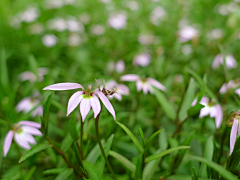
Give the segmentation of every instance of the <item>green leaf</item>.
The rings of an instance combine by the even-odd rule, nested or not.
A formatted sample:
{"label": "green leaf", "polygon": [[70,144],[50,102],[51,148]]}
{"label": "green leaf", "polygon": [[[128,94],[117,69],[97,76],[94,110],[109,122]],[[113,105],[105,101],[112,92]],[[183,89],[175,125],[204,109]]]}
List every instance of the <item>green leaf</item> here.
{"label": "green leaf", "polygon": [[68,168],[64,170],[54,179],[57,180],[64,180],[68,178],[73,172],[74,171],[71,167],[71,169]]}
{"label": "green leaf", "polygon": [[159,134],[159,139],[158,137],[159,141],[159,146],[162,150],[166,150],[168,146],[168,139],[166,133],[166,131],[163,131],[163,132]]}
{"label": "green leaf", "polygon": [[227,161],[227,166],[228,168],[226,169],[232,170],[239,164],[240,158],[240,138],[237,138],[236,143],[235,141],[234,149],[232,153],[229,157]]}
{"label": "green leaf", "polygon": [[38,144],[37,146],[33,147],[28,151],[24,154],[22,156],[19,161],[20,164],[22,162],[34,154],[46,149],[52,147],[52,145],[48,144]]}
{"label": "green leaf", "polygon": [[135,174],[135,180],[139,180],[140,179],[141,180],[142,178],[143,168],[142,170],[143,166],[142,168],[143,160],[143,156],[141,153],[138,158],[136,169]]}
{"label": "green leaf", "polygon": [[79,156],[79,151],[77,146],[75,142],[73,144],[74,148],[74,151],[77,162],[79,166],[83,167],[82,161],[80,155]]}
{"label": "green leaf", "polygon": [[192,116],[200,112],[200,110],[204,107],[206,107],[204,105],[197,103],[199,104],[197,104],[194,106],[189,108],[187,112],[188,116]]}
{"label": "green leaf", "polygon": [[76,120],[75,122],[72,118],[69,123],[69,126],[70,134],[73,140],[76,141],[80,138],[79,137],[76,127]]}
{"label": "green leaf", "polygon": [[4,87],[6,92],[8,93],[9,85],[10,84],[8,70],[7,63],[6,52],[4,48],[2,48],[1,51],[0,61],[1,65],[0,67],[1,67],[0,71],[1,77],[1,81],[2,87]]}
{"label": "green leaf", "polygon": [[50,169],[43,171],[43,174],[58,174],[65,170],[67,168],[52,168],[54,169]]}
{"label": "green leaf", "polygon": [[[105,164],[105,160],[102,154],[98,157],[98,158],[96,162],[95,166],[101,176],[103,173]],[[112,145],[113,140],[114,136],[114,134],[112,134],[108,139],[104,146],[103,147],[106,157],[108,157],[109,152]]]}
{"label": "green leaf", "polygon": [[168,117],[173,120],[176,119],[176,112],[175,110],[166,98],[164,94],[155,88],[153,88],[154,92],[154,94],[156,97],[158,101],[162,107]]}
{"label": "green leaf", "polygon": [[[163,180],[192,180],[192,177],[191,176],[183,175],[172,175],[168,177]],[[198,180],[219,180],[217,179],[210,179],[202,178],[198,178]]]}
{"label": "green leaf", "polygon": [[140,143],[131,131],[124,125],[116,121],[116,122],[128,135],[132,140],[142,155],[144,152],[144,150],[141,144]]}
{"label": "green leaf", "polygon": [[28,59],[28,60],[30,67],[30,68],[32,71],[36,76],[38,79],[38,70],[37,72],[38,65],[36,60],[34,56],[32,55],[30,55]]}
{"label": "green leaf", "polygon": [[187,157],[193,160],[199,161],[206,164],[210,167],[216,171],[223,177],[229,180],[238,180],[237,176],[234,175],[230,172],[225,169],[225,168],[218,164],[205,158],[196,156],[189,156]]}
{"label": "green leaf", "polygon": [[29,180],[33,177],[32,176],[36,169],[36,166],[35,166],[31,167],[31,168],[25,177],[24,180]]}
{"label": "green leaf", "polygon": [[142,144],[143,147],[145,143],[144,142],[144,135],[142,130],[139,126],[139,131],[141,136]]}
{"label": "green leaf", "polygon": [[113,157],[123,164],[124,166],[134,173],[135,173],[136,167],[133,163],[126,158],[120,154],[116,152],[110,150],[109,153],[109,155]]}
{"label": "green leaf", "polygon": [[197,173],[195,168],[193,166],[192,171],[192,180],[198,180],[198,178]]}
{"label": "green leaf", "polygon": [[148,156],[145,160],[146,163],[161,157],[171,153],[172,152],[182,149],[187,149],[191,147],[189,146],[178,146],[180,147],[171,148],[161,152],[160,153]]}
{"label": "green leaf", "polygon": [[73,139],[72,139],[70,134],[67,134],[67,135],[62,142],[60,149],[64,152],[66,152],[71,146],[73,142]]}
{"label": "green leaf", "polygon": [[194,99],[195,89],[196,89],[195,80],[192,78],[191,78],[186,92],[184,97],[183,102],[180,109],[179,114],[179,119],[180,121],[184,120],[188,116],[187,112],[190,107],[191,109],[191,105]]}
{"label": "green leaf", "polygon": [[148,138],[146,142],[146,146],[144,147],[147,147],[149,145],[153,138],[154,138],[161,132],[165,130],[163,129],[164,130],[159,130],[153,134]]}
{"label": "green leaf", "polygon": [[[213,137],[211,135],[207,140],[205,147],[204,155],[203,155],[207,160],[211,161],[213,157],[214,147],[213,141]],[[205,178],[209,177],[210,174],[207,173],[207,168],[206,164],[201,164],[201,166],[199,172],[199,176],[203,178]]]}
{"label": "green leaf", "polygon": [[95,167],[91,162],[84,160],[83,163],[84,166],[87,171],[92,179],[95,180],[101,180],[102,179],[100,175]]}
{"label": "green leaf", "polygon": [[43,113],[43,119],[42,117],[44,128],[43,126],[46,137],[48,135],[48,131],[49,117],[49,111],[52,99],[52,97],[54,93],[54,90],[48,97],[46,102],[44,106]]}
{"label": "green leaf", "polygon": [[[92,162],[90,163],[95,164],[97,159],[101,154],[101,151],[98,144],[96,144],[91,150],[88,155],[87,154],[86,160]],[[103,140],[101,140],[101,143],[103,144],[106,142]]]}

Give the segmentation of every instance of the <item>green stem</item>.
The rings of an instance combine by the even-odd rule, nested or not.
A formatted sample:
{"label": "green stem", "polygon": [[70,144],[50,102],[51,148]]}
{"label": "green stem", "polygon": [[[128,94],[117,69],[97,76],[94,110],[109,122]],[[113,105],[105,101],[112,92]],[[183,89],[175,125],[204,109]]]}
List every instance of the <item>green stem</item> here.
{"label": "green stem", "polygon": [[95,121],[95,127],[97,138],[98,143],[103,156],[108,167],[108,168],[113,176],[115,180],[117,180],[116,176],[107,158],[102,145],[100,138],[98,126],[98,123],[101,111],[96,118]]}
{"label": "green stem", "polygon": [[84,128],[84,121],[83,123],[82,119],[80,119],[81,123],[80,136],[80,156],[83,162],[84,158],[83,153],[83,143],[82,145],[83,139],[83,135],[84,131],[83,126]]}

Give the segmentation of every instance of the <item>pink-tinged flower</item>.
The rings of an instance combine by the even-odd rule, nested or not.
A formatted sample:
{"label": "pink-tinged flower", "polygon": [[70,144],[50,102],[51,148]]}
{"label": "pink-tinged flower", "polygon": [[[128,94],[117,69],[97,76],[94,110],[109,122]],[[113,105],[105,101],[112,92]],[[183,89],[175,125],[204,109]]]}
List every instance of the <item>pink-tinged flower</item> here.
{"label": "pink-tinged flower", "polygon": [[82,116],[82,121],[84,121],[92,106],[92,108],[94,113],[94,117],[95,119],[100,112],[101,108],[100,102],[98,98],[99,97],[104,105],[113,116],[116,121],[115,112],[111,104],[105,95],[99,90],[92,91],[91,89],[91,85],[88,86],[87,90],[84,90],[83,86],[81,84],[75,83],[58,83],[46,87],[42,90],[68,90],[81,88],[82,90],[83,91],[78,91],[73,94],[70,98],[68,102],[67,113],[67,117],[80,103],[80,112]]}
{"label": "pink-tinged flower", "polygon": [[[26,113],[30,112],[33,108],[34,110],[31,112],[31,116],[33,117],[38,116],[42,116],[43,114],[43,106],[38,104],[40,104],[40,101],[39,100],[32,97],[27,97],[23,99],[17,104],[16,109],[18,112],[23,111],[25,113]],[[37,106],[38,106],[35,110],[34,108]]]}
{"label": "pink-tinged flower", "polygon": [[136,66],[140,66],[144,67],[148,66],[151,60],[151,56],[149,54],[145,53],[142,53],[135,55],[133,61],[133,65]]}
{"label": "pink-tinged flower", "polygon": [[231,155],[234,149],[234,147],[236,139],[237,134],[237,132],[239,136],[240,134],[240,128],[239,121],[236,119],[234,119],[234,120],[231,131],[230,136],[230,151],[229,155]]}
{"label": "pink-tinged flower", "polygon": [[191,26],[187,26],[185,27],[180,30],[179,29],[178,35],[179,33],[179,38],[178,38],[180,42],[186,42],[195,38],[199,36],[199,34],[198,30]]}
{"label": "pink-tinged flower", "polygon": [[127,15],[126,17],[125,13],[120,13],[116,14],[113,14],[109,17],[108,22],[109,25],[113,28],[117,30],[125,28],[127,23],[126,21],[127,19]]}
{"label": "pink-tinged flower", "polygon": [[108,62],[107,67],[107,69],[111,72],[115,70],[116,72],[120,73],[124,72],[125,68],[125,64],[123,60],[118,60],[116,63],[112,61]]}
{"label": "pink-tinged flower", "polygon": [[240,96],[240,89],[236,89],[235,92],[236,94]]}
{"label": "pink-tinged flower", "polygon": [[[226,66],[228,69],[236,68],[237,66],[237,62],[235,58],[234,59],[233,55],[229,54],[227,54],[225,58]],[[218,54],[214,59],[212,64],[212,68],[215,69],[219,67],[221,63],[222,65],[224,62],[223,56],[220,54]]]}
{"label": "pink-tinged flower", "polygon": [[[216,127],[219,128],[222,122],[223,117],[223,113],[222,110],[221,105],[217,104],[215,105],[214,106],[212,102],[209,102],[209,98],[205,97],[202,97],[201,102],[200,100],[200,104],[205,105],[203,106],[206,106],[201,109],[199,117],[201,118],[206,116],[209,115],[210,115],[211,118],[215,117],[215,119]],[[192,104],[192,106],[195,106],[197,101],[197,99],[195,99]]]}
{"label": "pink-tinged flower", "polygon": [[41,126],[39,123],[28,121],[20,121],[19,123],[15,124],[14,123],[13,129],[8,132],[5,138],[3,148],[3,153],[4,157],[6,156],[11,146],[13,137],[14,137],[15,142],[21,147],[28,150],[32,147],[28,144],[36,144],[36,142],[33,136],[31,135],[42,136],[42,132],[38,129],[42,127]]}
{"label": "pink-tinged flower", "polygon": [[[240,86],[240,82],[232,80],[231,79],[228,83],[224,83],[220,89],[220,93],[223,94],[225,94],[228,90],[233,89],[234,89]],[[237,91],[236,93],[238,94]]]}
{"label": "pink-tinged flower", "polygon": [[55,46],[58,40],[58,39],[55,35],[51,34],[46,34],[48,35],[44,35],[42,38],[42,41],[43,45],[47,47],[51,47]]}
{"label": "pink-tinged flower", "polygon": [[152,95],[154,92],[152,86],[153,86],[163,91],[167,90],[166,89],[166,87],[158,81],[152,78],[145,78],[141,79],[141,77],[135,74],[126,74],[128,75],[124,75],[120,77],[120,80],[125,81],[127,81],[131,82],[136,81],[137,90],[139,91],[143,90],[143,93],[146,94],[148,93],[148,90]]}
{"label": "pink-tinged flower", "polygon": [[109,89],[114,89],[115,92],[117,92],[111,95],[108,95],[109,99],[115,98],[119,100],[120,102],[122,99],[122,95],[129,95],[129,89],[126,85],[122,84],[118,84],[116,81],[112,80],[108,81],[106,84],[106,88]]}
{"label": "pink-tinged flower", "polygon": [[159,6],[158,6],[151,12],[150,16],[150,20],[152,24],[156,26],[160,25],[161,21],[165,20],[167,16],[167,12],[166,11],[163,7]]}
{"label": "pink-tinged flower", "polygon": [[48,69],[46,68],[38,68],[37,71],[37,75],[39,77],[36,77],[36,76],[33,72],[29,71],[26,71],[20,74],[19,75],[20,80],[23,81],[30,80],[28,81],[34,82],[38,80],[41,82],[42,80],[43,82],[44,76],[45,75],[48,73]]}

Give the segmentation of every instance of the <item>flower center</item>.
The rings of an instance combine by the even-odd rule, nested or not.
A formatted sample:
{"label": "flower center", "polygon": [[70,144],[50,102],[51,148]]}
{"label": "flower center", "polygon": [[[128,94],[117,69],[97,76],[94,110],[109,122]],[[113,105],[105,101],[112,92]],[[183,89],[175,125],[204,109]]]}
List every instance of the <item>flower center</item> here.
{"label": "flower center", "polygon": [[88,86],[87,90],[86,90],[84,95],[82,96],[85,98],[91,98],[93,93],[92,94],[91,87],[93,86],[89,85]]}
{"label": "flower center", "polygon": [[13,127],[13,131],[19,134],[23,131],[21,128],[21,126],[17,124],[14,124]]}

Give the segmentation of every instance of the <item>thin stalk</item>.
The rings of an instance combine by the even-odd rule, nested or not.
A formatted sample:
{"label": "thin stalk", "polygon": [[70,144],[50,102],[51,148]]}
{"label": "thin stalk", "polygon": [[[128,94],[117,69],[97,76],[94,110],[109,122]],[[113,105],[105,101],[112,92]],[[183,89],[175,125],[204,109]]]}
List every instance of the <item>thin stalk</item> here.
{"label": "thin stalk", "polygon": [[82,119],[80,119],[81,123],[80,136],[80,156],[83,162],[84,158],[83,153],[83,143],[82,145],[83,139],[83,135],[84,131],[83,126],[84,128],[84,121],[83,123]]}
{"label": "thin stalk", "polygon": [[116,176],[106,156],[101,142],[99,133],[98,124],[99,119],[101,111],[96,118],[95,121],[95,127],[97,138],[98,143],[101,151],[105,160],[106,164],[107,164],[108,168],[113,176],[114,179],[117,180]]}
{"label": "thin stalk", "polygon": [[81,177],[82,180],[82,176],[76,169],[69,161],[63,152],[55,146],[49,138],[49,137],[46,136],[45,138],[46,138],[48,142],[52,145],[53,149],[55,149],[63,158],[68,165],[70,169],[71,168],[75,170],[74,171],[76,175]]}

